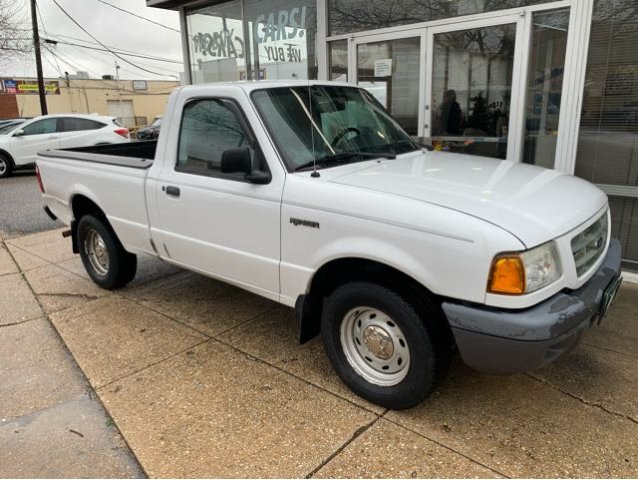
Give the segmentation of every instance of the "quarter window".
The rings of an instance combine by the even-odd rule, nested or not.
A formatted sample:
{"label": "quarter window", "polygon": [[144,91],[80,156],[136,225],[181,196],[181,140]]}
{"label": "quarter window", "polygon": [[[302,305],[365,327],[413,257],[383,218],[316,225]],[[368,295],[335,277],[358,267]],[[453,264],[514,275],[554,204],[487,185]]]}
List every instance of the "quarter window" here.
{"label": "quarter window", "polygon": [[23,128],[24,136],[55,133],[56,131],[57,118],[47,118],[35,122],[28,125]]}
{"label": "quarter window", "polygon": [[78,131],[89,130],[93,130],[102,128],[106,125],[100,122],[88,119],[78,118],[62,118],[62,131],[65,132]]}
{"label": "quarter window", "polygon": [[221,157],[225,150],[241,147],[249,146],[248,136],[235,112],[230,108],[227,100],[211,99],[204,99],[190,102],[185,106],[181,124],[178,156],[176,169],[193,173],[238,178],[243,178],[243,174],[239,173],[221,174]]}

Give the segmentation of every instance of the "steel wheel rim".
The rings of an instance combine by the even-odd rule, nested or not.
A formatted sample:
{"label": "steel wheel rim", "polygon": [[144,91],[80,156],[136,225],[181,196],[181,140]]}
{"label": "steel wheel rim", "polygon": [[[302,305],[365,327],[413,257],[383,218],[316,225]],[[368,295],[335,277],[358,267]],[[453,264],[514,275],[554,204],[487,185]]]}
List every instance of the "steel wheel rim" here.
{"label": "steel wheel rim", "polygon": [[0,157],[0,176],[5,174],[8,168],[7,161],[3,158]]}
{"label": "steel wheel rim", "polygon": [[90,229],[87,234],[84,243],[85,252],[94,271],[101,276],[105,276],[108,274],[110,261],[107,248],[103,238],[96,230]]}
{"label": "steel wheel rim", "polygon": [[409,370],[410,362],[410,351],[405,335],[393,319],[379,309],[362,306],[349,310],[342,320],[340,328],[340,340],[346,359],[355,372],[369,382],[379,386],[392,386],[401,382],[406,376]]}

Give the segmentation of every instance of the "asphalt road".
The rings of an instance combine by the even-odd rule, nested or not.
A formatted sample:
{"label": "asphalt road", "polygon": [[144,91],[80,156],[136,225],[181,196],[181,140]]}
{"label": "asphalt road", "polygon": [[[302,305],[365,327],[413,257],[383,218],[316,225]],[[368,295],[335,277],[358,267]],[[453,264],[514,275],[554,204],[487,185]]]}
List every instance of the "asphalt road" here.
{"label": "asphalt road", "polygon": [[63,225],[59,222],[54,222],[44,213],[42,200],[35,175],[33,171],[16,172],[12,177],[0,179],[0,238],[10,238],[21,234],[32,233],[57,228]]}

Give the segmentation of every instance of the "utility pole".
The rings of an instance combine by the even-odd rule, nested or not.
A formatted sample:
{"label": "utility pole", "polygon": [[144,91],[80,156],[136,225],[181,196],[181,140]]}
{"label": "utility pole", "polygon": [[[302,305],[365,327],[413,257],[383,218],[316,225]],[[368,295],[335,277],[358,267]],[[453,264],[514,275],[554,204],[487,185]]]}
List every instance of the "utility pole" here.
{"label": "utility pole", "polygon": [[46,98],[46,93],[44,83],[40,47],[40,42],[37,19],[36,0],[30,0],[33,32],[33,40],[35,53],[38,87],[41,110],[42,115],[47,115],[48,113]]}

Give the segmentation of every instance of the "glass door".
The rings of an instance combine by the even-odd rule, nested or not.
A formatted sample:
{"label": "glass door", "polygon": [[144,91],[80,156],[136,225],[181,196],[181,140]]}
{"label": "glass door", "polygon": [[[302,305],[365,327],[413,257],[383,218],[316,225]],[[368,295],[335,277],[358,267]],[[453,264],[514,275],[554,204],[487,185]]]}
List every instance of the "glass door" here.
{"label": "glass door", "polygon": [[491,20],[458,23],[451,26],[434,27],[427,29],[428,51],[428,61],[426,67],[425,109],[423,135],[438,150],[449,151],[518,161],[521,140],[519,120],[522,103],[517,101],[524,92],[521,68],[524,57],[522,35],[523,16],[509,16]]}
{"label": "glass door", "polygon": [[424,51],[424,37],[422,28],[411,32],[403,32],[399,35],[395,34],[378,35],[371,37],[366,36],[355,39],[351,73],[350,78],[356,79],[356,83],[369,91],[391,114],[396,121],[412,136],[418,137],[422,122],[421,93],[423,89],[423,80],[422,76]]}

